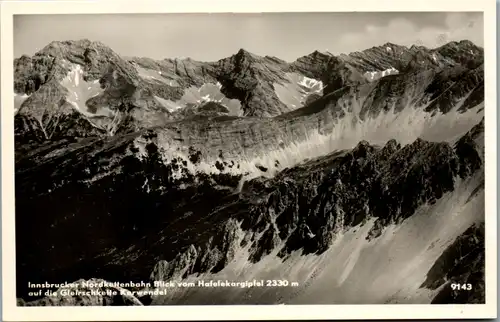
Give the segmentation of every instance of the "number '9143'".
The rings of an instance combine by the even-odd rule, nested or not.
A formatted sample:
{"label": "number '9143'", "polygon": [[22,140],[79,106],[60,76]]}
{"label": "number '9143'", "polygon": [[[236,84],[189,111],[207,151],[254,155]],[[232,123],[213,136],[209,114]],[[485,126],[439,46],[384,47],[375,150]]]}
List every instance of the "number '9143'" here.
{"label": "number '9143'", "polygon": [[472,290],[472,284],[468,284],[464,283],[465,284],[459,283],[451,283],[450,286],[453,290],[461,291],[460,290],[468,291]]}

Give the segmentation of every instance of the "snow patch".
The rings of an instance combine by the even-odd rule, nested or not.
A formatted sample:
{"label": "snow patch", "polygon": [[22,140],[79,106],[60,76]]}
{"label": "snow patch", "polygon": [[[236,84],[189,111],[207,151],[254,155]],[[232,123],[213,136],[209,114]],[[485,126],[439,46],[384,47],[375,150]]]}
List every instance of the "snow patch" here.
{"label": "snow patch", "polygon": [[323,89],[323,84],[321,81],[304,76],[302,76],[302,78],[298,83],[298,84],[307,88],[313,91],[318,93],[322,91]]}
{"label": "snow patch", "polygon": [[285,75],[288,80],[288,82],[282,84],[278,83],[273,84],[275,92],[278,98],[282,103],[291,108],[291,110],[304,106],[307,100],[308,96],[314,94],[322,96],[323,94],[324,85],[322,81],[303,76],[297,73],[288,73]]}
{"label": "snow patch", "polygon": [[373,81],[389,75],[399,74],[399,71],[393,67],[390,68],[385,70],[379,71],[369,71],[364,74],[364,75],[369,81]]}
{"label": "snow patch", "polygon": [[171,100],[162,98],[157,96],[153,96],[156,100],[170,112],[173,112],[177,110],[182,108],[182,106]]}
{"label": "snow patch", "polygon": [[81,66],[76,64],[70,64],[70,70],[60,83],[63,87],[67,89],[68,93],[65,100],[72,105],[76,110],[88,116],[94,116],[99,115],[110,116],[111,110],[107,108],[101,108],[95,113],[91,113],[85,103],[91,98],[101,94],[105,90],[101,88],[98,80],[88,82],[83,79],[84,72]]}

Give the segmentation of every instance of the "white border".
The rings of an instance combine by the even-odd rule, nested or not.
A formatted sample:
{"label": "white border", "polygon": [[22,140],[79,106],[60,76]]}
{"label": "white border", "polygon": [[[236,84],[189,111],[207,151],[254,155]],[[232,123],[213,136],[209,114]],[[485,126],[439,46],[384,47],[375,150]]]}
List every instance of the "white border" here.
{"label": "white border", "polygon": [[[141,320],[192,320],[321,319],[409,319],[466,318],[493,318],[497,316],[497,274],[496,163],[496,52],[495,26],[496,20],[495,0],[456,0],[452,1],[420,0],[415,2],[396,0],[365,0],[331,1],[324,0],[292,1],[253,0],[249,1],[219,0],[139,1],[123,0],[87,1],[55,1],[49,2],[35,1],[1,2],[1,93],[1,116],[2,214],[2,249],[3,287],[2,291],[3,321],[59,321],[118,320],[122,321]],[[63,13],[67,14],[202,12],[284,12],[352,11],[484,11],[485,59],[485,107],[486,205],[486,304],[482,305],[313,305],[225,306],[109,307],[16,307],[15,287],[14,188],[14,152],[13,99],[13,14],[36,14]]]}

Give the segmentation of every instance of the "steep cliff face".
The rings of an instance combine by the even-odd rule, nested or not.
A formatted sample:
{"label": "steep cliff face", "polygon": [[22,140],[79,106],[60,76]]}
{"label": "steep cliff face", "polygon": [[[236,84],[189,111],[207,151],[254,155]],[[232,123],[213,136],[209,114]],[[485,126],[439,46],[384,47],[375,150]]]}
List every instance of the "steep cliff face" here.
{"label": "steep cliff face", "polygon": [[[16,59],[16,94],[25,95],[16,115],[16,236],[30,236],[16,241],[17,293],[33,305],[176,304],[223,303],[314,303],[454,302],[485,299],[479,288],[465,295],[450,293],[444,280],[481,283],[481,253],[465,263],[475,271],[471,276],[450,266],[457,252],[452,241],[475,235],[480,249],[482,235],[473,230],[484,221],[481,200],[484,178],[484,80],[481,50],[467,42],[454,43],[433,50],[389,44],[341,57],[315,52],[290,64],[273,57],[261,57],[242,50],[231,57],[208,63],[185,60],[123,59],[98,42],[53,42],[34,57]],[[32,301],[27,296],[27,281],[33,283],[74,281],[101,278],[107,281],[187,281],[218,277],[242,280],[267,278],[284,271],[301,282],[300,289],[233,291],[224,297],[220,290],[177,290],[161,296],[105,298],[83,300],[55,298]],[[384,271],[393,269],[400,281],[409,280],[403,288],[387,282]],[[409,256],[423,256],[412,279],[409,265],[413,263]],[[386,250],[403,241],[408,253]],[[446,224],[456,212],[461,216],[452,227]],[[383,292],[376,293],[378,282],[388,286]],[[366,293],[360,292],[362,282],[368,284]],[[339,296],[323,288],[330,284]],[[415,245],[406,244],[406,232]],[[416,238],[414,230],[428,237]]]}

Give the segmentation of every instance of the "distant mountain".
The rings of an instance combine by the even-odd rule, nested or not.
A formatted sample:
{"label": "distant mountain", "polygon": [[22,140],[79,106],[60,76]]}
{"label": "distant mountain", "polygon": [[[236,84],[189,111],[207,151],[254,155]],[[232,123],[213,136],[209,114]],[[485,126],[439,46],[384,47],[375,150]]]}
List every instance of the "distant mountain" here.
{"label": "distant mountain", "polygon": [[[436,49],[387,43],[358,52],[336,56],[316,51],[288,63],[276,57],[255,55],[243,49],[229,57],[213,62],[178,59],[123,58],[103,43],[82,40],[50,43],[32,57],[24,56],[14,60],[16,171],[16,263],[17,294],[29,305],[291,304],[470,303],[484,302],[484,156],[484,50],[469,41],[451,42]],[[296,288],[178,288],[163,296],[110,296],[32,299],[28,295],[27,283],[78,281],[74,286],[62,286],[63,291],[79,289],[87,281],[114,282],[145,281],[252,280],[293,278],[301,284]],[[461,294],[449,290],[450,281],[475,285],[474,290]],[[132,289],[102,286],[100,290]]]}
{"label": "distant mountain", "polygon": [[[69,136],[83,137],[96,134],[113,135],[119,132],[127,132],[162,124],[177,118],[174,111],[208,101],[217,101],[228,108],[230,115],[243,116],[272,117],[298,109],[311,100],[349,86],[359,88],[370,86],[374,95],[381,91],[404,91],[418,84],[425,87],[425,80],[437,78],[430,87],[421,89],[428,99],[436,85],[450,86],[449,81],[442,81],[442,75],[451,69],[457,79],[464,81],[461,73],[472,73],[467,83],[454,85],[456,92],[445,98],[453,101],[482,82],[482,73],[483,50],[468,41],[454,42],[432,50],[422,47],[413,46],[409,48],[388,43],[362,51],[336,57],[330,54],[316,51],[289,64],[277,58],[257,56],[242,49],[232,56],[215,62],[199,62],[189,59],[168,59],[157,61],[146,58],[122,58],[102,43],[85,40],[74,41],[52,42],[32,57],[22,56],[14,61],[17,125],[28,137],[43,141],[54,137]],[[379,79],[390,75],[398,75],[383,80]],[[433,103],[442,107],[445,103]]]}

